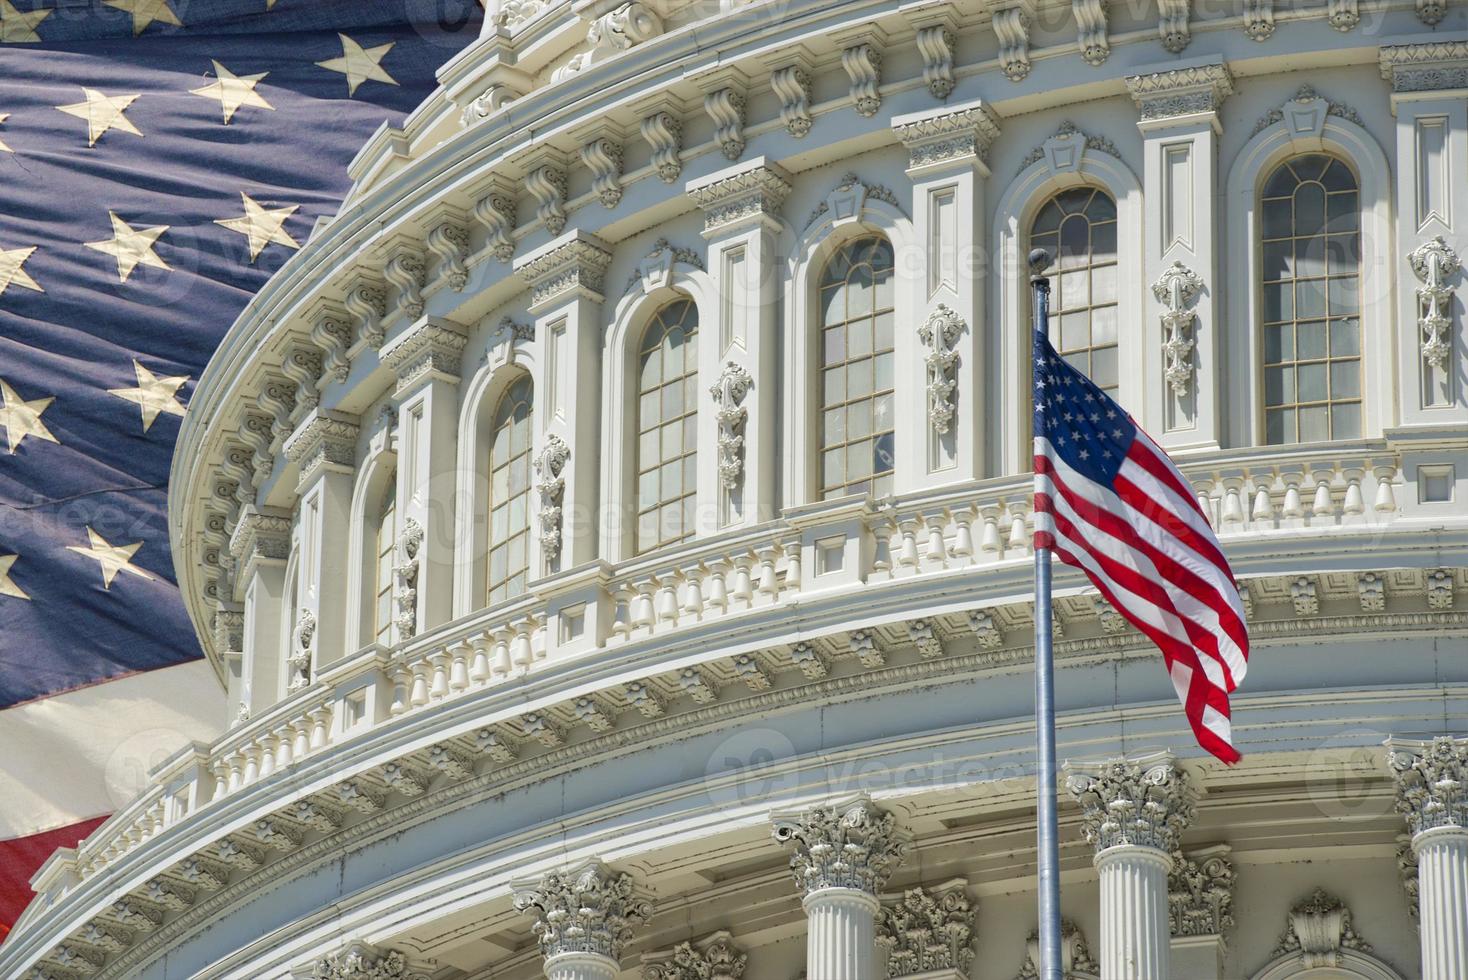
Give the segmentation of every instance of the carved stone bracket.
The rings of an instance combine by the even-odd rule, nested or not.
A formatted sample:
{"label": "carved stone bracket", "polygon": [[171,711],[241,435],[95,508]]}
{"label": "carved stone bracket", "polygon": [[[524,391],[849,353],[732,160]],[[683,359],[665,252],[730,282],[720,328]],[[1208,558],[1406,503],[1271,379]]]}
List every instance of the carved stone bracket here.
{"label": "carved stone bracket", "polygon": [[1017,3],[1009,3],[994,10],[992,17],[992,25],[999,44],[998,54],[1001,67],[1006,77],[1013,82],[1021,81],[1029,75],[1032,66],[1029,54],[1031,28],[1034,21],[1033,3],[1027,0]]}
{"label": "carved stone bracket", "polygon": [[592,21],[586,35],[587,50],[572,56],[567,63],[552,73],[552,82],[560,82],[596,63],[635,46],[663,33],[663,21],[650,5],[634,1],[619,6]]}
{"label": "carved stone bracket", "polygon": [[546,162],[530,170],[526,175],[524,181],[525,188],[537,202],[537,216],[550,235],[559,235],[564,229],[566,223],[565,200],[567,192],[567,181],[565,168],[553,162]]}
{"label": "carved stone bracket", "polygon": [[499,261],[508,262],[513,258],[514,250],[513,232],[516,226],[516,212],[515,199],[506,182],[499,180],[478,201],[474,208],[474,216],[486,229],[486,250]]}
{"label": "carved stone bracket", "polygon": [[810,108],[812,79],[809,71],[803,65],[787,65],[776,69],[771,73],[770,80],[771,87],[781,104],[780,114],[782,122],[793,137],[802,138],[808,135],[813,125],[813,119]]}
{"label": "carved stone bracket", "polygon": [[1406,819],[1409,828],[1414,835],[1442,827],[1468,828],[1468,738],[1455,738],[1443,736],[1427,741],[1387,740],[1387,762],[1396,776],[1398,792],[1396,808]]}
{"label": "carved stone bracket", "polygon": [[723,156],[732,161],[737,161],[743,154],[746,144],[743,132],[745,121],[746,99],[742,92],[730,85],[706,93],[704,100],[704,110],[715,126],[715,140],[719,143]]}
{"label": "carved stone bracket", "polygon": [[882,62],[882,54],[873,43],[865,42],[842,49],[842,65],[850,81],[850,95],[852,103],[858,114],[864,117],[872,117],[879,111],[881,100],[880,90]]}
{"label": "carved stone bracket", "polygon": [[1190,307],[1203,288],[1203,279],[1179,261],[1175,261],[1151,287],[1154,295],[1166,308],[1161,316],[1164,334],[1163,349],[1165,364],[1165,379],[1176,395],[1183,397],[1189,392],[1194,369],[1192,354],[1195,347],[1192,331],[1197,312]]}
{"label": "carved stone bracket", "polygon": [[944,23],[919,28],[916,34],[916,44],[924,65],[923,78],[930,92],[937,99],[946,99],[957,85],[953,70],[957,37],[955,32]]}
{"label": "carved stone bracket", "polygon": [[624,158],[623,146],[619,141],[608,138],[597,138],[583,145],[580,151],[581,162],[593,175],[592,190],[606,209],[613,209],[620,203],[623,193],[621,182]]}
{"label": "carved stone bracket", "polygon": [[726,931],[719,931],[695,943],[685,942],[663,952],[644,954],[643,959],[642,980],[741,980],[745,975],[747,956],[733,941],[732,935]]}
{"label": "carved stone bracket", "polygon": [[1451,311],[1455,288],[1447,283],[1461,267],[1459,256],[1445,241],[1442,236],[1438,236],[1420,245],[1408,255],[1408,261],[1414,274],[1421,284],[1416,291],[1419,304],[1419,323],[1421,330],[1421,356],[1431,367],[1445,369],[1452,347],[1450,330],[1452,319]]}
{"label": "carved stone bracket", "polygon": [[469,279],[468,263],[470,243],[468,232],[459,220],[441,220],[433,226],[427,235],[426,242],[428,250],[434,254],[438,261],[436,276],[455,292],[466,289]]}
{"label": "carved stone bracket", "polygon": [[1082,57],[1087,64],[1098,67],[1108,59],[1110,52],[1107,15],[1104,0],[1072,0],[1072,10],[1077,26],[1077,44]]}
{"label": "carved stone bracket", "polygon": [[414,320],[423,315],[425,306],[422,290],[427,280],[427,266],[422,253],[416,245],[408,244],[398,247],[384,266],[383,275],[397,290],[395,313],[409,320]]}
{"label": "carved stone bracket", "polygon": [[936,971],[952,971],[951,975],[968,977],[975,954],[973,943],[977,912],[966,893],[966,882],[959,880],[931,889],[916,888],[905,891],[897,901],[883,906],[876,921],[876,943],[887,950],[887,977],[892,979],[930,975]]}
{"label": "carved stone bracket", "polygon": [[566,872],[552,872],[535,882],[512,884],[515,908],[536,918],[533,928],[545,959],[570,954],[588,954],[618,961],[635,928],[651,916],[651,906],[639,896],[631,875],[616,872],[599,861],[593,860]]}
{"label": "carved stone bracket", "polygon": [[546,561],[553,562],[559,556],[562,544],[563,520],[562,503],[565,486],[563,472],[571,454],[570,447],[558,436],[553,433],[547,436],[545,447],[536,459],[534,465],[537,476],[539,538]]}
{"label": "carved stone bracket", "polygon": [[[1061,924],[1061,972],[1063,977],[1070,978],[1082,975],[1096,976],[1099,972],[1099,966],[1092,956],[1084,935],[1076,924],[1064,919]],[[1039,980],[1040,945],[1038,931],[1031,931],[1026,942],[1026,959],[1015,980]]]}
{"label": "carved stone bracket", "polygon": [[966,326],[964,320],[945,304],[939,304],[918,329],[918,336],[925,349],[924,361],[927,372],[927,404],[929,421],[935,432],[941,435],[949,432],[956,412],[955,395],[957,384],[955,370],[960,357],[954,346]]}
{"label": "carved stone bracket", "polygon": [[1275,32],[1274,0],[1244,0],[1243,11],[1243,26],[1246,36],[1257,42],[1267,41]]}
{"label": "carved stone bracket", "polygon": [[750,374],[737,363],[729,361],[710,390],[716,407],[716,420],[719,426],[718,443],[718,468],[721,486],[727,491],[737,488],[743,477],[744,425],[749,412],[743,403],[753,383]]}
{"label": "carved stone bracket", "polygon": [[664,183],[676,183],[682,172],[681,154],[683,129],[681,120],[671,112],[664,110],[653,113],[642,120],[639,129],[641,137],[652,148],[651,161],[653,169]]}
{"label": "carved stone bracket", "polygon": [[1159,0],[1159,17],[1158,34],[1163,47],[1172,54],[1180,53],[1187,48],[1191,41],[1189,19],[1192,0]]}
{"label": "carved stone bracket", "polygon": [[819,806],[798,814],[776,815],[772,818],[774,839],[795,849],[790,864],[797,884],[805,895],[827,887],[854,889],[875,896],[880,893],[887,879],[911,847],[909,836],[897,828],[894,815],[876,806],[868,797],[860,796],[836,804]]}
{"label": "carved stone bracket", "polygon": [[1094,767],[1066,767],[1066,787],[1082,808],[1082,831],[1098,853],[1112,847],[1126,845],[1152,848],[1170,855],[1177,851],[1181,833],[1191,820],[1195,807],[1195,796],[1182,770],[1178,769],[1170,756],[1163,754],[1136,760],[1113,760]]}
{"label": "carved stone bracket", "polygon": [[1188,855],[1175,854],[1168,884],[1170,931],[1172,936],[1223,935],[1233,928],[1232,903],[1235,872],[1225,844]]}
{"label": "carved stone bracket", "polygon": [[1301,969],[1333,968],[1340,965],[1340,952],[1343,948],[1369,953],[1373,947],[1358,936],[1353,929],[1350,911],[1340,900],[1317,888],[1310,898],[1292,908],[1288,915],[1286,930],[1272,954],[1276,957],[1298,952]]}

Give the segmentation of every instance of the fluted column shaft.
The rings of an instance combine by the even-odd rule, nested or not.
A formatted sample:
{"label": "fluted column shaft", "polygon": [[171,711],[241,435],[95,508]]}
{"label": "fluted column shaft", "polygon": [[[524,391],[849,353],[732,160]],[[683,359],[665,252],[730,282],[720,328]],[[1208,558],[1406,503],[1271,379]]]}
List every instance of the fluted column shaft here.
{"label": "fluted column shaft", "polygon": [[1422,958],[1422,975],[1425,980],[1454,980],[1468,976],[1468,827],[1440,827],[1424,831],[1414,836],[1412,845],[1418,860],[1418,891],[1420,907],[1420,934]]}
{"label": "fluted column shaft", "polygon": [[543,966],[547,980],[614,980],[620,970],[617,962],[605,956],[589,953],[568,953],[548,958]]}
{"label": "fluted column shaft", "polygon": [[808,917],[807,976],[815,980],[877,980],[879,975],[875,939],[875,919],[880,906],[877,898],[866,892],[850,888],[832,887],[809,892],[802,903]]}
{"label": "fluted column shaft", "polygon": [[1168,913],[1168,875],[1173,861],[1166,853],[1155,848],[1131,845],[1119,845],[1100,851],[1094,860],[1100,879],[1101,945],[1101,980],[1169,980],[1170,931]]}

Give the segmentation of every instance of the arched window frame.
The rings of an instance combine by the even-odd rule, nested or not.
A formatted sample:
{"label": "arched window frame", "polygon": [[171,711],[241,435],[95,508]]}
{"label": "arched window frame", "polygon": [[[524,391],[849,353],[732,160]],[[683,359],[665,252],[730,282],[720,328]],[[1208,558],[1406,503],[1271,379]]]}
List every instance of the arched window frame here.
{"label": "arched window frame", "polygon": [[[534,445],[534,382],[527,374],[510,380],[492,404],[490,419],[490,443],[487,454],[489,524],[485,539],[488,567],[486,574],[486,605],[493,605],[523,595],[528,589],[528,579],[533,570],[530,551],[530,539],[535,536],[536,495],[533,473]],[[503,454],[496,453],[496,445],[505,426],[502,414],[520,404],[526,407],[525,442],[522,449],[507,448]],[[524,498],[523,528],[509,529],[498,535],[495,529],[495,512],[508,504],[512,509],[516,498]],[[511,473],[522,457],[524,461],[524,482],[522,490],[507,484],[504,501],[495,490],[496,473],[502,470]],[[497,553],[512,554],[515,540],[523,534],[525,540],[522,549],[523,563],[507,564],[505,575],[497,578],[494,569]],[[517,591],[509,592],[509,588],[522,571],[526,577],[525,584]],[[495,592],[503,589],[507,594],[496,597]],[[523,385],[524,397],[518,395]],[[512,421],[510,427],[520,424]]]}
{"label": "arched window frame", "polygon": [[[1002,373],[998,405],[1011,407],[1000,414],[1009,421],[1003,432],[1001,456],[1002,472],[1013,474],[1030,470],[1033,456],[1030,427],[1031,371],[1031,304],[1028,262],[1030,233],[1040,209],[1061,191],[1085,185],[1107,192],[1116,204],[1118,271],[1118,357],[1121,364],[1140,363],[1143,357],[1144,282],[1142,189],[1138,179],[1123,161],[1102,150],[1081,146],[1067,159],[1049,152],[1022,170],[998,198],[992,241],[996,242],[1000,272],[996,282],[996,302],[999,315]],[[1145,379],[1142,371],[1122,371],[1118,400],[1138,418],[1144,417]],[[1137,324],[1139,329],[1127,330],[1127,324]]]}
{"label": "arched window frame", "polygon": [[1262,362],[1262,257],[1259,204],[1264,183],[1279,164],[1299,154],[1324,153],[1344,161],[1357,175],[1361,213],[1361,277],[1362,439],[1377,437],[1397,420],[1397,406],[1393,398],[1393,340],[1392,291],[1385,289],[1374,290],[1365,284],[1391,282],[1392,192],[1389,167],[1381,147],[1367,131],[1344,117],[1325,114],[1325,99],[1319,99],[1322,124],[1318,132],[1291,130],[1290,114],[1250,138],[1230,169],[1226,197],[1228,257],[1227,296],[1245,298],[1221,316],[1235,327],[1225,333],[1224,401],[1246,409],[1227,413],[1230,444],[1265,446]]}
{"label": "arched window frame", "polygon": [[[604,350],[601,484],[607,505],[603,507],[600,534],[601,553],[607,561],[623,561],[636,555],[636,458],[638,383],[638,359],[641,342],[654,315],[670,303],[685,299],[693,302],[698,313],[700,334],[707,339],[717,328],[718,297],[711,278],[706,272],[667,249],[653,254],[638,265],[637,275],[614,308]],[[697,429],[700,447],[716,444],[717,428],[709,393],[719,370],[717,344],[700,342],[698,349],[698,397]],[[695,512],[697,516],[696,537],[716,530],[717,453],[699,452],[696,467]]]}
{"label": "arched window frame", "polygon": [[353,652],[376,641],[375,605],[377,593],[376,570],[378,536],[381,516],[380,506],[389,488],[396,483],[398,461],[392,412],[377,414],[377,426],[371,435],[365,460],[359,468],[353,487],[349,525],[353,530],[348,546],[347,575],[348,616],[345,626],[346,649]]}
{"label": "arched window frame", "polygon": [[[488,481],[493,418],[503,396],[523,376],[532,379],[532,464],[544,445],[544,416],[542,402],[540,338],[515,329],[514,325],[503,322],[488,334],[485,359],[465,385],[458,426],[456,499],[462,504],[455,508],[455,564],[453,613],[456,618],[485,607],[487,589],[490,489]],[[531,531],[528,556],[530,582],[542,575],[544,566],[535,522],[540,500],[532,485],[530,497]]]}
{"label": "arched window frame", "polygon": [[899,494],[920,488],[922,467],[906,467],[906,455],[927,440],[925,376],[916,333],[926,309],[920,282],[902,256],[921,248],[913,223],[899,208],[870,194],[862,194],[856,207],[832,207],[828,197],[826,209],[802,232],[789,261],[785,295],[788,326],[783,338],[785,408],[782,433],[786,450],[783,495],[786,506],[817,502],[820,494],[819,455],[822,408],[819,382],[821,333],[820,286],[829,261],[842,247],[857,239],[877,235],[886,239],[894,252],[896,313],[895,322],[894,492]]}

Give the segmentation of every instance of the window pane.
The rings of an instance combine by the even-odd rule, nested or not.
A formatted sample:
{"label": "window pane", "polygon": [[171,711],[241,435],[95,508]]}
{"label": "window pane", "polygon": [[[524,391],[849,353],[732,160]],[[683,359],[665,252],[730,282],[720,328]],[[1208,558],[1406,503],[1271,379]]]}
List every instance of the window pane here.
{"label": "window pane", "polygon": [[640,552],[682,540],[693,526],[682,518],[685,501],[691,502],[695,489],[693,470],[698,398],[696,356],[698,324],[697,306],[687,300],[678,300],[660,309],[646,327],[642,343],[643,352],[657,351],[663,369],[656,379],[643,375],[639,397],[637,483],[639,517],[636,529],[636,547]]}
{"label": "window pane", "polygon": [[1299,442],[1312,442],[1325,441],[1330,438],[1329,429],[1329,407],[1322,406],[1305,406],[1298,409],[1299,432]]}
{"label": "window pane", "polygon": [[529,377],[521,377],[502,395],[494,416],[495,433],[490,456],[492,471],[490,485],[489,558],[485,601],[500,601],[520,594],[524,586],[511,585],[512,579],[529,577],[525,532],[532,479],[530,432],[532,386]]}
{"label": "window pane", "polygon": [[1322,358],[1326,356],[1326,323],[1319,321],[1297,324],[1296,345],[1296,357],[1301,360],[1317,358]]}
{"label": "window pane", "polygon": [[1331,363],[1330,378],[1330,395],[1332,399],[1352,398],[1360,396],[1360,372],[1358,362],[1354,360]]}
{"label": "window pane", "polygon": [[1066,213],[1053,240],[1046,240],[1038,219],[1031,235],[1031,245],[1058,248],[1061,269],[1052,298],[1052,337],[1060,354],[1104,388],[1114,390],[1119,382],[1119,364],[1117,316],[1116,215],[1114,202],[1104,191],[1087,187],[1063,191],[1041,210],[1042,217],[1056,210]]}
{"label": "window pane", "polygon": [[1330,341],[1331,353],[1332,357],[1355,356],[1360,354],[1359,339],[1359,329],[1358,322],[1354,320],[1338,320],[1332,322],[1330,326]]}
{"label": "window pane", "polygon": [[1361,406],[1359,402],[1349,402],[1335,405],[1332,410],[1332,437],[1338,439],[1350,439],[1359,438],[1361,434]]}

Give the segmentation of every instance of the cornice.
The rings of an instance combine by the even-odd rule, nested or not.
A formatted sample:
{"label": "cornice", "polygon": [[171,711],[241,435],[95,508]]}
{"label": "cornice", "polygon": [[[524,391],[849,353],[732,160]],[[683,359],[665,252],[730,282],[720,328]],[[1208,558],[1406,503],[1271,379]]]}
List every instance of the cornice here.
{"label": "cornice", "polygon": [[706,236],[713,232],[728,233],[749,224],[775,218],[792,189],[790,174],[780,165],[763,157],[758,157],[747,162],[690,182],[685,187],[686,193],[705,214],[704,232]]}
{"label": "cornice", "polygon": [[1468,89],[1468,39],[1460,39],[1382,46],[1379,53],[1379,64],[1382,77],[1391,82],[1395,95],[1432,92],[1444,94],[1448,91]]}
{"label": "cornice", "polygon": [[296,429],[286,440],[283,448],[287,459],[299,467],[298,488],[304,488],[323,472],[351,473],[355,463],[356,443],[359,431],[359,425],[346,416],[316,408],[303,419]]}
{"label": "cornice", "polygon": [[273,508],[258,509],[248,505],[242,512],[229,543],[229,551],[237,566],[241,580],[247,580],[260,562],[284,562],[289,556],[292,520],[290,514]]}
{"label": "cornice", "polygon": [[990,145],[1000,134],[1000,117],[985,101],[975,101],[970,103],[893,117],[891,124],[894,134],[908,150],[910,159],[908,173],[913,174],[933,168],[948,166],[956,162],[985,162]]}
{"label": "cornice", "polygon": [[395,373],[397,380],[397,393],[401,396],[428,379],[437,379],[453,382],[459,381],[461,356],[469,338],[465,328],[454,321],[427,316],[413,324],[410,328],[383,347],[380,356],[383,364]]}
{"label": "cornice", "polygon": [[1127,76],[1125,80],[1128,90],[1139,109],[1141,123],[1215,114],[1233,90],[1232,74],[1225,63],[1220,62]]}
{"label": "cornice", "polygon": [[532,289],[531,308],[533,312],[543,312],[549,305],[575,298],[584,298],[599,304],[604,299],[605,275],[612,258],[609,247],[596,236],[577,229],[548,243],[541,248],[514,261],[514,269]]}

